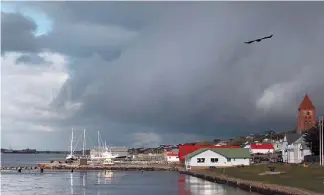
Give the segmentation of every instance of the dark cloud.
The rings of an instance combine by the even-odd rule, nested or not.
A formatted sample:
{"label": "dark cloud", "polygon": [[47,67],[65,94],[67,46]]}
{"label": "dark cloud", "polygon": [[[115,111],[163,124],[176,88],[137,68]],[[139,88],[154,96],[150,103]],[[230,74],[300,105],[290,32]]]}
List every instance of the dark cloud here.
{"label": "dark cloud", "polygon": [[[274,128],[285,126],[282,121],[287,121],[286,125],[288,128],[295,119],[295,109],[307,90],[313,88],[319,89],[323,84],[323,80],[319,79],[319,83],[313,83],[311,79],[315,75],[319,76],[319,70],[324,71],[321,62],[323,57],[316,52],[323,50],[321,34],[323,26],[323,15],[317,5],[310,6],[298,4],[255,4],[249,3],[242,6],[227,4],[216,8],[207,4],[191,5],[183,5],[182,9],[170,9],[158,21],[142,31],[143,36],[133,45],[124,51],[119,59],[111,63],[103,61],[97,62],[92,75],[96,75],[84,89],[84,114],[88,117],[98,115],[123,122],[136,123],[143,125],[162,126],[168,132],[178,131],[183,132],[184,128],[193,129],[192,132],[206,129],[206,133],[220,134],[224,126],[235,128],[240,127],[249,131],[268,125],[270,120]],[[270,104],[270,108],[264,113],[255,106],[264,93],[266,89],[276,96],[274,100],[268,100],[262,104]],[[274,38],[254,45],[244,45],[243,41],[256,37],[266,35],[274,32]],[[315,52],[307,49],[310,45],[315,48]],[[222,126],[215,133],[212,129]],[[76,83],[73,87],[77,88],[81,87]],[[282,106],[288,110],[276,108]],[[314,11],[308,12],[312,6]]]}
{"label": "dark cloud", "polygon": [[25,54],[17,58],[16,62],[17,64],[24,63],[36,65],[45,64],[49,62],[46,62],[44,58],[34,53],[31,54]]}
{"label": "dark cloud", "polygon": [[1,12],[1,49],[2,53],[7,52],[34,52],[38,51],[37,41],[33,33],[36,29],[36,24],[31,20],[25,17],[20,14],[14,13],[7,13]]}
{"label": "dark cloud", "polygon": [[[59,122],[63,126],[75,126],[87,128],[92,131],[101,130],[108,142],[115,144],[130,143],[134,137],[140,137],[145,133],[153,132],[161,137],[161,142],[179,142],[191,139],[225,137],[260,132],[268,129],[281,130],[292,130],[296,124],[296,109],[305,94],[309,93],[318,109],[318,114],[323,114],[324,106],[322,101],[324,81],[323,76],[324,24],[323,3],[297,2],[172,2],[165,3],[148,2],[57,2],[32,5],[41,7],[54,21],[53,31],[46,35],[39,37],[42,47],[75,57],[70,67],[73,71],[71,78],[62,88],[54,104],[59,109],[67,101],[82,102],[81,109],[65,121]],[[275,34],[272,39],[249,45],[244,44],[245,41],[268,35]],[[184,139],[184,134],[191,135]]]}

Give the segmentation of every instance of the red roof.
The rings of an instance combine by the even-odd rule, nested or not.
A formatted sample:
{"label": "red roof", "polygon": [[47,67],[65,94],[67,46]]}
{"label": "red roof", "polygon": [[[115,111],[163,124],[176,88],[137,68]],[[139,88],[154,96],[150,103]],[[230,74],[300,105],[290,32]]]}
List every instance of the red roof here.
{"label": "red roof", "polygon": [[206,145],[183,145],[181,146],[180,144],[179,149],[179,158],[180,160],[184,160],[185,156],[190,153],[200,149],[203,148],[240,148],[240,146],[222,146]]}
{"label": "red roof", "polygon": [[251,144],[251,149],[274,149],[273,145],[271,144]]}
{"label": "red roof", "polygon": [[298,109],[298,110],[309,109],[315,109],[315,107],[307,94],[306,94]]}
{"label": "red roof", "polygon": [[174,153],[167,153],[167,156],[178,156],[178,154]]}

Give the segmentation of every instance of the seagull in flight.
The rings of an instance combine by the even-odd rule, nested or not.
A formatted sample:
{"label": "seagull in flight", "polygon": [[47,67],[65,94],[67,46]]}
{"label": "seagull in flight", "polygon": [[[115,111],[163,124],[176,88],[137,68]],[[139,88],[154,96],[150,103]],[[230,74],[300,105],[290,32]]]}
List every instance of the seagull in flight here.
{"label": "seagull in flight", "polygon": [[264,39],[268,39],[272,38],[273,34],[272,35],[264,37],[250,41],[244,42],[246,44],[250,44],[254,42],[259,42]]}

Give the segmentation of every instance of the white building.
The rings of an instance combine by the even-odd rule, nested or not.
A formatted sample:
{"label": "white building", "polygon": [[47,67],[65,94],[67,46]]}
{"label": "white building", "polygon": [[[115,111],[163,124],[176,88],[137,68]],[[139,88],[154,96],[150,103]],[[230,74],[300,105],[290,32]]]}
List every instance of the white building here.
{"label": "white building", "polygon": [[257,143],[255,144],[249,144],[244,147],[244,148],[249,149],[251,154],[255,154],[259,153],[260,154],[264,154],[273,153],[274,151],[274,145],[272,144],[263,144]]}
{"label": "white building", "polygon": [[263,144],[255,143],[257,144],[252,144],[249,146],[251,154],[265,154],[272,153],[274,152],[274,148],[273,144]]}
{"label": "white building", "polygon": [[310,148],[307,147],[305,142],[304,139],[303,134],[289,133],[291,134],[286,134],[283,141],[282,150],[282,157],[284,162],[291,163],[302,163],[306,155],[311,155],[311,151]]}
{"label": "white building", "polygon": [[214,145],[216,146],[224,146],[228,145],[228,140],[224,140],[217,142],[218,143]]}
{"label": "white building", "polygon": [[246,166],[250,165],[250,154],[249,149],[241,148],[203,148],[189,154],[185,156],[185,165],[186,169],[205,169],[211,167],[227,167],[241,165],[246,165]]}
{"label": "white building", "polygon": [[174,163],[179,162],[179,155],[176,153],[167,153],[166,155],[166,159],[168,163]]}
{"label": "white building", "polygon": [[282,150],[283,140],[277,140],[279,141],[275,141],[273,142],[274,152],[281,152]]}

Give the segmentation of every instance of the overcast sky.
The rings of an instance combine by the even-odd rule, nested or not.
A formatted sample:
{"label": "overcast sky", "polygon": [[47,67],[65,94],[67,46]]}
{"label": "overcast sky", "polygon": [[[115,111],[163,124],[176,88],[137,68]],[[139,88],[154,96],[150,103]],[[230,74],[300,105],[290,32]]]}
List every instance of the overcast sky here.
{"label": "overcast sky", "polygon": [[[280,131],[291,130],[296,127],[297,107],[307,92],[316,106],[318,114],[324,114],[324,36],[324,2],[144,2],[2,2],[1,19],[1,147],[46,149],[68,150],[71,128],[75,129],[75,136],[77,140],[84,129],[87,129],[88,146],[95,144],[98,129],[108,145],[123,146],[152,146],[218,138],[226,138],[271,130]],[[243,42],[261,37],[274,34],[273,38],[257,43],[248,45]]]}

